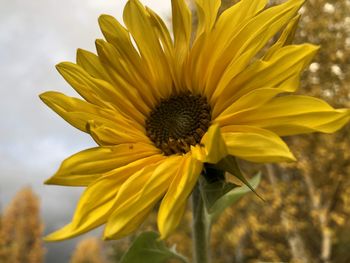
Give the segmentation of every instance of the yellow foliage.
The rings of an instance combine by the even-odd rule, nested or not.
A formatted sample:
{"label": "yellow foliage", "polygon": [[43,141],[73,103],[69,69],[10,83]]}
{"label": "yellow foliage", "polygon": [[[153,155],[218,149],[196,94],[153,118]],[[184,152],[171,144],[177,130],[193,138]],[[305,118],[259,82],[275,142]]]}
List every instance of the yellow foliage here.
{"label": "yellow foliage", "polygon": [[88,238],[83,240],[78,244],[70,261],[72,263],[106,263],[106,261],[103,254],[103,250],[102,245],[100,240],[96,238]]}
{"label": "yellow foliage", "polygon": [[2,218],[0,233],[0,262],[5,263],[38,263],[43,262],[44,250],[41,239],[42,237],[43,226],[39,214],[39,209],[40,209],[38,197],[34,194],[30,188],[25,188],[18,192],[5,211]]}

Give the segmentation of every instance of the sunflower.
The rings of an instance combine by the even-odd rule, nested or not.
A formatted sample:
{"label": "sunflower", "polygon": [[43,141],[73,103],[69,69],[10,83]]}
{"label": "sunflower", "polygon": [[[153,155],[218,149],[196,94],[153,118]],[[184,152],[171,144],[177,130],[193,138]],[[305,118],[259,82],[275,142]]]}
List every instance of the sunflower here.
{"label": "sunflower", "polygon": [[[216,165],[219,161],[234,157],[259,163],[294,161],[294,157],[280,136],[314,132],[332,133],[349,122],[350,114],[348,109],[335,109],[323,101],[312,97],[290,94],[298,89],[300,82],[300,74],[306,68],[319,47],[310,44],[292,45],[291,41],[299,19],[298,11],[305,0],[291,0],[266,9],[267,0],[242,0],[219,15],[220,0],[195,0],[198,24],[193,28],[191,11],[184,0],[172,0],[173,37],[160,17],[137,0],[129,0],[125,6],[123,16],[125,27],[110,15],[102,15],[98,20],[105,39],[96,41],[97,55],[84,50],[77,50],[77,63],[64,62],[57,65],[58,71],[83,99],[75,98],[56,92],[47,92],[39,96],[44,102],[70,124],[82,131],[90,134],[98,146],[75,154],[64,161],[54,176],[47,180],[47,184],[87,187],[77,206],[72,222],[48,236],[47,240],[61,240],[73,237],[105,224],[104,239],[119,239],[137,230],[155,205],[160,203],[157,222],[161,238],[166,238],[178,225],[185,211],[187,200],[207,163]],[[271,39],[278,34],[279,38],[271,45]]]}

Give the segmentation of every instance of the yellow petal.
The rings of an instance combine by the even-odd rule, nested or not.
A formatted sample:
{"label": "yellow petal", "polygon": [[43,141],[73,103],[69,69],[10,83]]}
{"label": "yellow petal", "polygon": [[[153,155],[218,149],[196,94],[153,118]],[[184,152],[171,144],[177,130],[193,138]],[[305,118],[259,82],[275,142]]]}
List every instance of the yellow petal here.
{"label": "yellow petal", "polygon": [[131,63],[127,58],[118,52],[116,48],[111,44],[105,41],[98,39],[100,40],[96,40],[96,47],[99,57],[102,62],[105,69],[108,73],[112,80],[112,83],[133,103],[134,107],[145,114],[149,112],[151,107],[155,105],[156,101],[150,92],[150,86],[142,78],[135,69]]}
{"label": "yellow petal", "polygon": [[[228,44],[228,42],[233,36],[240,29],[241,25],[248,21],[264,8],[267,4],[267,0],[242,0],[238,2],[238,3],[227,9],[220,15],[215,26],[214,30],[216,35],[221,39],[216,42],[220,42],[224,45]],[[229,34],[223,34],[223,30],[227,33],[227,27],[230,27],[231,33]]]}
{"label": "yellow petal", "polygon": [[105,223],[112,212],[115,205],[115,199],[120,188],[128,178],[143,168],[151,165],[165,158],[160,155],[155,155],[131,163],[118,169],[112,171],[90,184],[81,197],[78,204],[73,218],[71,223],[46,237],[46,241],[57,241],[71,238],[91,230]]}
{"label": "yellow petal", "polygon": [[[271,38],[276,33],[292,19],[303,4],[306,0],[290,0],[282,4],[272,7],[265,10],[253,18],[234,38],[229,48],[234,48],[231,50],[226,50],[233,53],[235,57],[239,57],[238,56],[253,47],[257,53]],[[262,32],[264,34],[261,36]]]}
{"label": "yellow petal", "polygon": [[194,146],[191,146],[191,150],[192,156],[193,158],[204,163],[206,162],[207,155],[208,155],[207,151],[205,147],[198,144]]}
{"label": "yellow petal", "polygon": [[[203,52],[203,53],[207,54],[202,62],[205,63],[208,74],[208,78],[206,90],[208,95],[211,95],[215,89],[218,81],[228,65],[231,61],[230,57],[221,57],[222,54],[231,42],[233,38],[246,23],[266,6],[267,0],[240,0],[238,3],[227,9],[219,16],[216,24],[212,32],[208,37],[208,44]],[[249,61],[252,56],[250,53],[246,60]],[[243,65],[244,68],[243,62],[238,65]]]}
{"label": "yellow petal", "polygon": [[191,146],[191,151],[194,158],[202,162],[213,163],[217,163],[228,154],[224,139],[222,136],[219,125],[215,124],[210,127],[208,131],[203,137],[201,141],[202,145],[198,145],[195,147]]}
{"label": "yellow petal", "polygon": [[197,34],[196,32],[197,38],[201,33],[206,32],[210,32],[213,27],[221,4],[221,0],[197,0],[195,1],[197,8],[198,23]]}
{"label": "yellow petal", "polygon": [[82,49],[78,49],[76,57],[77,63],[80,66],[88,73],[93,77],[96,78],[105,80],[109,82],[113,82],[112,81],[110,77],[102,65],[100,60],[98,56],[88,51]]}
{"label": "yellow petal", "polygon": [[204,85],[206,77],[205,67],[206,65],[201,62],[207,57],[203,50],[207,41],[207,34],[203,34],[198,38],[197,38],[192,47],[189,53],[188,57],[185,61],[184,68],[185,87],[193,93],[203,93],[205,87]]}
{"label": "yellow petal", "polygon": [[254,110],[241,113],[231,117],[229,121],[233,124],[240,124],[257,126],[266,129],[270,130],[281,136],[305,133],[316,132],[332,133],[339,129],[349,121],[350,115],[350,109],[335,109],[322,100],[316,98],[305,96],[296,96],[287,96],[275,98],[265,105]]}
{"label": "yellow petal", "polygon": [[175,54],[174,61],[174,80],[177,91],[181,91],[185,85],[184,78],[186,74],[184,63],[189,51],[190,46],[191,36],[192,21],[191,12],[184,0],[172,0],[172,20],[174,36],[174,44]]}
{"label": "yellow petal", "polygon": [[117,125],[113,123],[109,122],[89,121],[88,124],[88,131],[96,142],[100,145],[113,145],[127,143],[135,143],[139,142],[141,143],[150,144],[151,142],[144,132],[139,131],[141,130],[136,129],[130,125]]}
{"label": "yellow petal", "polygon": [[150,75],[148,78],[152,80],[153,87],[155,92],[159,92],[157,98],[166,98],[171,94],[172,82],[170,70],[164,53],[156,33],[150,20],[149,15],[143,5],[137,0],[129,0],[124,9],[123,17],[126,25],[133,37],[140,52],[142,57],[147,65]]}
{"label": "yellow petal", "polygon": [[148,213],[164,194],[168,188],[178,168],[178,163],[184,157],[178,156],[172,156],[167,158],[152,168],[146,169],[143,173],[130,177],[123,185],[116,199],[116,206],[115,210],[109,219],[106,226],[104,235],[106,239],[110,239],[121,238],[136,230],[143,221]]}
{"label": "yellow petal", "polygon": [[89,120],[99,120],[102,122],[109,119],[114,120],[113,116],[118,114],[111,110],[105,109],[76,98],[70,97],[58,92],[46,92],[40,95],[41,100],[49,107],[53,110],[65,120],[73,126],[82,131],[87,132],[87,124]]}
{"label": "yellow petal", "polygon": [[281,93],[286,92],[285,90],[276,88],[259,88],[261,89],[256,89],[252,91],[240,98],[227,108],[216,118],[215,117],[214,123],[219,123],[221,126],[230,125],[230,121],[225,121],[231,116],[240,113],[244,111],[248,111],[259,107],[263,105],[272,99],[272,98]]}
{"label": "yellow petal", "polygon": [[150,21],[155,28],[155,33],[156,33],[159,40],[161,41],[164,52],[169,57],[174,55],[173,53],[174,49],[173,44],[170,33],[166,25],[159,15],[157,15],[154,11],[147,7],[146,6],[146,10],[149,16]]}
{"label": "yellow petal", "polygon": [[[150,73],[144,64],[138,52],[132,43],[128,30],[123,27],[114,17],[107,15],[101,15],[99,18],[99,23],[103,34],[108,42],[113,45],[116,50],[118,54],[117,56],[122,63],[119,63],[118,67],[122,66],[129,69],[127,73],[132,74],[132,78],[128,77],[128,79],[134,81],[132,83],[138,90],[142,95],[143,98],[147,100],[148,97],[155,98],[154,93],[152,88],[152,84],[149,80]],[[115,60],[116,58],[111,57],[107,56],[110,60]]]}
{"label": "yellow petal", "polygon": [[[230,38],[230,41],[219,55],[215,55],[215,64],[210,67],[213,73],[212,78],[208,80],[209,89],[212,90],[217,84],[220,79],[222,74],[227,66],[232,67],[236,67],[236,63],[237,59],[246,53],[249,54],[244,61],[240,62],[245,66],[249,64],[249,55],[251,59],[266,45],[269,40],[295,16],[298,10],[304,2],[304,0],[290,0],[282,4],[267,9],[253,17],[245,24],[240,26],[240,30]],[[224,32],[223,30],[220,34],[227,34],[232,35],[230,27],[226,27]]]}
{"label": "yellow petal", "polygon": [[177,227],[181,220],[187,204],[187,200],[193,189],[194,185],[195,185],[202,170],[203,166],[202,162],[196,160],[191,157],[191,154],[187,154],[178,164],[179,168],[175,176],[172,181],[170,186],[166,194],[161,203],[158,214],[158,227],[161,234],[161,238],[163,239],[169,236],[170,233]]}
{"label": "yellow petal", "polygon": [[141,59],[137,51],[134,47],[130,38],[128,30],[123,27],[115,18],[109,15],[101,15],[99,18],[99,24],[102,32],[107,41],[113,45],[120,53],[128,57],[130,62],[134,63],[135,68],[141,73],[145,73],[142,64]]}
{"label": "yellow petal", "polygon": [[[295,77],[299,77],[301,73],[315,55],[319,47],[308,44],[303,44],[305,45],[287,46],[275,52],[269,61],[260,60],[255,62],[240,74],[236,76],[229,70],[225,73],[212,97],[211,102],[215,105],[213,113],[214,118],[221,111],[233,103],[238,98],[255,89],[265,87],[274,87],[291,78]],[[289,91],[295,91],[299,85],[297,85]]]}
{"label": "yellow petal", "polygon": [[260,107],[267,103],[277,95],[293,91],[300,83],[300,75],[295,75],[283,82],[277,87],[273,88],[261,88],[255,89],[244,95],[238,99],[234,102],[227,108],[217,117],[212,112],[213,123],[217,123],[221,126],[224,126],[232,124],[232,117],[238,114],[242,114],[244,112],[259,108]]}
{"label": "yellow petal", "polygon": [[269,49],[264,56],[263,60],[269,60],[274,53],[284,46],[292,44],[297,27],[301,16],[297,15],[290,21],[285,29],[282,33],[277,42],[270,48]]}
{"label": "yellow petal", "polygon": [[213,50],[217,48],[214,43],[215,43],[215,38],[210,34],[213,27],[215,23],[219,8],[220,8],[221,0],[205,1],[207,0],[196,0],[195,2],[197,9],[197,18],[198,16],[197,30],[193,44],[192,48],[189,55],[188,61],[186,61],[185,69],[186,81],[186,86],[191,92],[196,93],[204,93],[205,89],[205,85],[208,73],[207,69],[208,67],[208,60]]}
{"label": "yellow petal", "polygon": [[98,147],[85,150],[75,154],[63,161],[60,167],[53,177],[52,177],[45,182],[47,184],[51,184],[71,186],[87,186],[107,172],[121,167],[130,163],[149,156],[157,154],[160,154],[160,150],[153,146],[148,144],[136,143],[131,143],[129,144],[122,144],[110,147]]}
{"label": "yellow petal", "polygon": [[[188,51],[189,44],[187,42],[187,48],[185,41],[178,47],[175,43],[175,48],[171,37],[168,29],[163,20],[153,11],[147,7],[146,8],[148,13],[152,24],[158,37],[162,44],[164,51],[174,84],[174,87],[178,93],[183,92],[184,83],[183,76],[184,66],[183,68],[184,59]],[[182,49],[179,49],[180,46]]]}
{"label": "yellow petal", "polygon": [[47,241],[57,241],[71,238],[91,230],[105,223],[109,215],[111,214],[114,202],[113,201],[122,183],[126,178],[102,177],[90,185],[85,191],[80,199],[71,223],[51,234],[44,239]]}
{"label": "yellow petal", "polygon": [[91,76],[79,66],[75,64],[68,62],[57,64],[57,68],[60,73],[65,79],[84,99],[91,103],[105,108],[116,109],[128,116],[141,123],[144,119],[143,113],[139,112],[125,95],[118,89],[114,87],[109,83],[103,80],[97,79]]}
{"label": "yellow petal", "polygon": [[295,158],[286,144],[282,141],[280,137],[270,131],[250,126],[239,126],[232,125],[221,128],[223,135],[229,154],[252,162],[263,163],[290,161],[294,161]]}

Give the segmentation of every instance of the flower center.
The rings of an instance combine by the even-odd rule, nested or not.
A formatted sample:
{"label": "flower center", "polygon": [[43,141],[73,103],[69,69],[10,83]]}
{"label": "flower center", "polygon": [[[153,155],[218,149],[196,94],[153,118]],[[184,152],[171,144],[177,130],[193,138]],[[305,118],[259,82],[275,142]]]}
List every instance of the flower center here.
{"label": "flower center", "polygon": [[211,109],[205,98],[199,95],[195,95],[186,93],[174,96],[160,102],[151,112],[146,121],[146,131],[148,136],[155,144],[159,148],[167,155],[179,153],[185,153],[189,151],[191,145],[199,144],[202,137],[208,129],[211,119]]}

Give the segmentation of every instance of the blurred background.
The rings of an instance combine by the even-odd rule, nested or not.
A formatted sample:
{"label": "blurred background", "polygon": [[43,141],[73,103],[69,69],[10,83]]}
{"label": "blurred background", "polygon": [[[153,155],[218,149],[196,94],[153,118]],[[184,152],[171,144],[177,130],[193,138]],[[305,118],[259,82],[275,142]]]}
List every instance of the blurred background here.
{"label": "blurred background", "polygon": [[[42,185],[43,181],[54,173],[63,159],[76,152],[95,145],[89,137],[71,127],[39,101],[38,94],[48,90],[56,90],[76,97],[74,92],[56,72],[54,65],[62,61],[74,61],[76,48],[81,48],[94,51],[94,39],[102,37],[97,24],[97,17],[103,13],[114,15],[120,20],[126,0],[55,0],[13,1],[0,0],[0,88],[1,92],[0,115],[0,263],[36,263],[45,262],[102,263],[117,262],[135,236],[118,241],[101,243],[99,230],[87,234],[73,240],[47,244],[41,241],[41,236],[69,223],[82,189]],[[315,134],[285,138],[299,160],[296,164],[256,166],[242,162],[245,172],[252,175],[258,170],[262,171],[263,179],[257,191],[267,200],[263,202],[253,194],[249,194],[224,213],[212,230],[212,252],[215,263],[248,262],[350,262],[350,124],[334,135]],[[322,46],[321,50],[303,76],[303,85],[299,92],[322,98],[335,107],[350,107],[350,0],[309,0],[301,10],[302,16],[295,43],[310,42]],[[187,212],[179,230],[166,241],[191,258],[191,213]],[[170,24],[170,1],[141,0],[157,12]],[[152,214],[142,229],[155,229],[156,214]],[[237,1],[223,0],[222,11]],[[283,1],[270,1],[271,5]]]}

